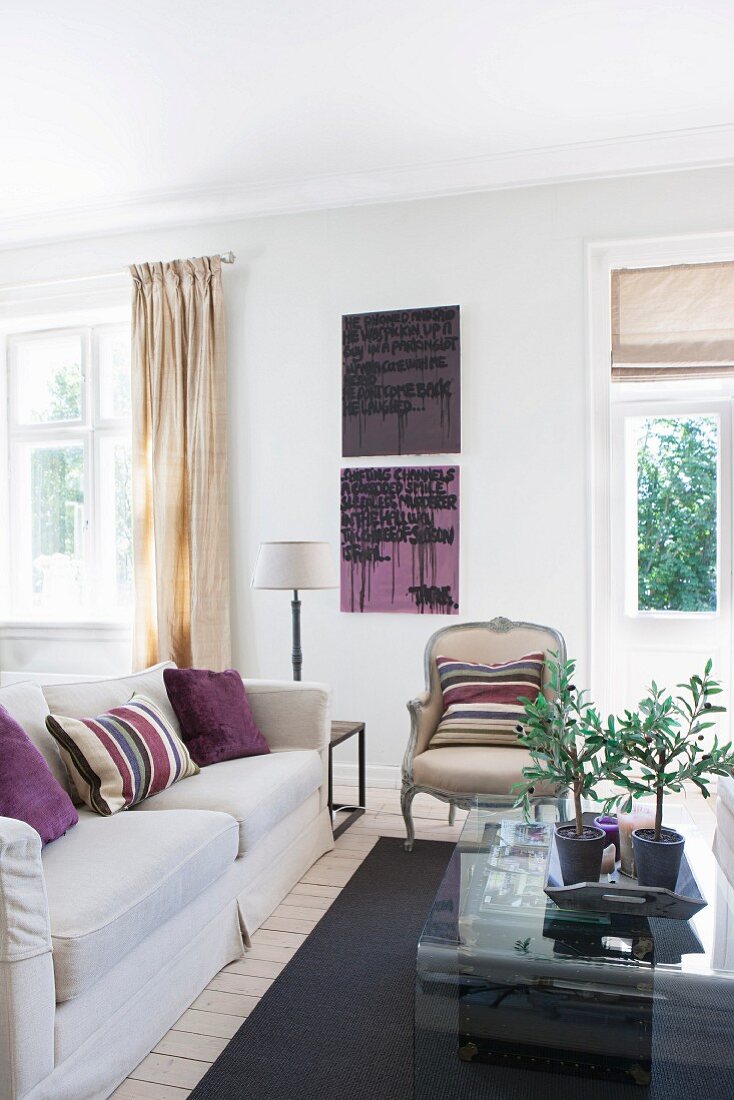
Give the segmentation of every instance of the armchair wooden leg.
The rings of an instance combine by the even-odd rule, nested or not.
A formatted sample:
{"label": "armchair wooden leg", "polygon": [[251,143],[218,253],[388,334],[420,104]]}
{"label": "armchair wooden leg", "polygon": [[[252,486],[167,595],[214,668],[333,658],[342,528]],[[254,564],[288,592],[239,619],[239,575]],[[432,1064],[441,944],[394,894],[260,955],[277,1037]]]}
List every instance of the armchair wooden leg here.
{"label": "armchair wooden leg", "polygon": [[412,814],[412,802],[416,792],[415,787],[403,787],[401,793],[401,806],[406,828],[407,837],[404,843],[404,850],[408,852],[412,851],[415,839],[415,832]]}
{"label": "armchair wooden leg", "polygon": [[452,826],[454,825],[456,816],[456,807],[454,803],[450,803],[449,808],[449,825]]}

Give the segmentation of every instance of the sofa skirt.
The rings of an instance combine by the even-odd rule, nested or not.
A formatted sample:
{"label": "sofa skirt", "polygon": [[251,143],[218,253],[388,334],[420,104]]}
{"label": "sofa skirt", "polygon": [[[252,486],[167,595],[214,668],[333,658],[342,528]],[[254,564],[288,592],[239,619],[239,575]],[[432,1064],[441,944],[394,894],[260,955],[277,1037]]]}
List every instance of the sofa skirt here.
{"label": "sofa skirt", "polygon": [[[110,1094],[159,1041],[220,969],[244,954],[237,903],[233,900],[215,917],[188,940],[168,962],[151,972],[145,984],[111,1016],[103,1014],[104,1023],[55,1068],[51,1076],[33,1090],[27,1100],[97,1100]],[[86,994],[57,1008],[57,1051],[72,1045],[70,1008],[90,996]],[[122,978],[121,965],[131,972],[139,966],[138,951],[133,951],[114,970]],[[159,931],[166,931],[172,922],[168,921]],[[189,907],[178,916],[187,916]]]}
{"label": "sofa skirt", "polygon": [[231,961],[244,955],[250,936],[284,898],[309,867],[334,844],[328,810],[320,809],[317,791],[244,856],[237,859],[219,880],[130,952],[86,993],[57,1006],[55,1029],[55,1070],[28,1095],[28,1100],[97,1100],[110,1094],[161,1039],[218,972]]}

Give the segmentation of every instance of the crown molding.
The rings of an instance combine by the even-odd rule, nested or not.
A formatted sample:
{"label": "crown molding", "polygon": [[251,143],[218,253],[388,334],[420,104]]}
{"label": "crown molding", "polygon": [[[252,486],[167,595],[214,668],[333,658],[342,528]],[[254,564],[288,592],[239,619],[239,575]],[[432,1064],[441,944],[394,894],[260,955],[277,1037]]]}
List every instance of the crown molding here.
{"label": "crown molding", "polygon": [[646,134],[618,139],[561,145],[463,159],[297,179],[281,179],[258,184],[146,193],[101,203],[58,208],[0,220],[0,250],[70,240],[185,225],[220,222],[354,206],[443,197],[485,191],[711,167],[734,165],[734,124],[711,127]]}

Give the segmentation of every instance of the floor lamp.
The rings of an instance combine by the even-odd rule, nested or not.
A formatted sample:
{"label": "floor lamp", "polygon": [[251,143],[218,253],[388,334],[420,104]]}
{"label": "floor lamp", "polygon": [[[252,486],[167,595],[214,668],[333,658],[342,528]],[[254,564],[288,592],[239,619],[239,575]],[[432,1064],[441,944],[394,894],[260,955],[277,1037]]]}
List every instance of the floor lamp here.
{"label": "floor lamp", "polygon": [[291,541],[261,542],[252,579],[252,587],[260,589],[290,589],[294,594],[291,602],[292,614],[292,656],[293,678],[296,682],[301,680],[302,662],[300,619],[301,602],[299,596],[300,590],[336,588],[339,582],[332,559],[329,544],[325,542]]}

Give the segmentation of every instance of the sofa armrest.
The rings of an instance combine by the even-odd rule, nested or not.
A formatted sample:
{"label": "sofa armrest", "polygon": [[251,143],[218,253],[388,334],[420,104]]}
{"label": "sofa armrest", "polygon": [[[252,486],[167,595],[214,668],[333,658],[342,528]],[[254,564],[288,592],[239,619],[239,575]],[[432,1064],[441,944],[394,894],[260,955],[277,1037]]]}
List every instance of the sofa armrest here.
{"label": "sofa armrest", "polygon": [[713,852],[729,883],[734,886],[734,779],[729,776],[720,776],[717,780],[717,799],[715,811],[716,819],[716,829],[713,844]]}
{"label": "sofa armrest", "polygon": [[243,679],[255,721],[266,739],[272,751],[284,751],[298,749],[313,749],[323,751],[329,744],[330,732],[331,691],[326,685],[313,682],[254,680]]}
{"label": "sofa armrest", "polygon": [[12,818],[0,817],[0,1100],[15,1100],[24,1096],[52,1071],[54,1063],[55,990],[49,917],[41,857],[41,842],[38,833],[27,824]]}

